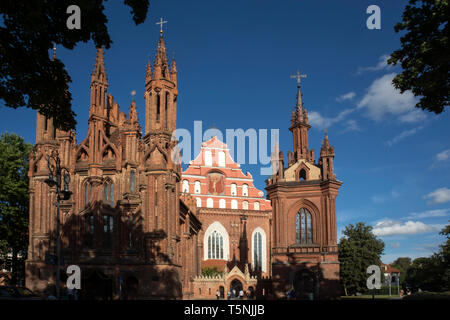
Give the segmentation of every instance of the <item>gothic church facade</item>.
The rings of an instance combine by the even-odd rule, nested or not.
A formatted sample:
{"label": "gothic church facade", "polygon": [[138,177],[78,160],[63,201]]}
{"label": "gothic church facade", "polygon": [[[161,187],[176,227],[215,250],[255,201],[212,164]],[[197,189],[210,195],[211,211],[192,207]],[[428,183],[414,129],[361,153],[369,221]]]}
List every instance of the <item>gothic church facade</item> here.
{"label": "gothic church facade", "polygon": [[[136,104],[132,100],[128,115],[120,111],[117,103],[109,92],[102,48],[98,50],[90,87],[89,129],[86,138],[78,144],[74,132],[55,129],[52,121],[37,113],[36,144],[30,156],[30,218],[28,258],[26,264],[26,286],[33,290],[44,291],[54,287],[56,268],[47,258],[56,252],[56,189],[43,182],[48,178],[47,156],[57,151],[62,164],[70,172],[70,188],[73,192],[71,199],[61,201],[61,241],[62,265],[79,265],[82,270],[82,299],[171,299],[214,298],[217,290],[223,296],[232,288],[251,290],[258,296],[272,294],[281,299],[290,290],[300,299],[310,295],[326,298],[339,296],[339,268],[336,233],[336,199],[340,185],[333,171],[334,150],[326,136],[321,149],[319,160],[315,162],[314,151],[308,148],[308,118],[299,86],[290,129],[293,134],[294,151],[289,153],[286,169],[282,152],[276,152],[272,162],[277,171],[266,181],[267,201],[262,191],[255,188],[251,174],[245,174],[233,160],[226,145],[215,137],[203,143],[199,156],[182,172],[172,135],[177,126],[177,70],[175,60],[168,62],[164,38],[160,36],[153,65],[147,64],[145,80],[145,127],[143,133],[138,121]],[[213,278],[202,276],[202,269],[216,267],[222,274]],[[63,280],[66,272],[60,272]]]}

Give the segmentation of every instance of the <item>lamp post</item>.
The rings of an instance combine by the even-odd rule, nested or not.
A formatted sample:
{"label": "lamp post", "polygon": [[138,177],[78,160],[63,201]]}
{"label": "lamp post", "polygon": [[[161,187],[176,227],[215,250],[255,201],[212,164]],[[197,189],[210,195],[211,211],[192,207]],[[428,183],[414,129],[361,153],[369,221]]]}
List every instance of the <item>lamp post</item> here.
{"label": "lamp post", "polygon": [[[49,187],[56,187],[57,200],[56,204],[57,208],[56,227],[57,240],[56,245],[57,267],[56,278],[56,294],[58,301],[60,298],[60,266],[61,262],[60,245],[61,240],[60,231],[60,201],[70,199],[72,193],[69,189],[70,177],[69,172],[67,168],[61,166],[58,150],[54,149],[51,153],[47,158],[48,164],[49,174],[49,178],[44,181]],[[64,189],[61,190],[62,182],[64,185]]]}

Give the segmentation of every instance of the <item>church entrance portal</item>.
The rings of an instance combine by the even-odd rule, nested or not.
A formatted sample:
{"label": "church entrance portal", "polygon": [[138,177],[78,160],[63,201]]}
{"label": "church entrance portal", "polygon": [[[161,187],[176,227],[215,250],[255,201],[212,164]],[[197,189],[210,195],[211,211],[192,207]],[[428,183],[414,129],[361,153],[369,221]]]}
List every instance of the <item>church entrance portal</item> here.
{"label": "church entrance portal", "polygon": [[[233,297],[238,297],[241,290],[243,290],[243,286],[241,282],[241,281],[237,280],[239,279],[235,279],[231,282],[230,286],[230,289],[233,295],[233,291],[235,293],[235,296]],[[234,291],[232,290],[236,290]]]}
{"label": "church entrance portal", "polygon": [[80,294],[80,298],[84,300],[112,300],[113,293],[112,291],[113,287],[112,286],[113,282],[111,277],[106,276],[102,271],[96,269],[89,272],[86,278],[82,280],[82,287]]}
{"label": "church entrance portal", "polygon": [[305,300],[311,299],[314,297],[315,287],[315,282],[316,284],[314,273],[308,270],[301,270],[296,273],[293,283],[293,286],[295,291],[295,295],[296,299]]}

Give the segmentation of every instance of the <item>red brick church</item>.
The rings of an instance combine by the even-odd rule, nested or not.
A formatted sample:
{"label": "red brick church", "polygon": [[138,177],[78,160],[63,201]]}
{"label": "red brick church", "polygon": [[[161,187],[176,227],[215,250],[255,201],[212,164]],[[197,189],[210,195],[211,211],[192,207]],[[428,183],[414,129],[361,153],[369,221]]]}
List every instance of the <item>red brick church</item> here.
{"label": "red brick church", "polygon": [[[61,253],[63,266],[78,265],[82,271],[81,299],[180,299],[213,298],[218,290],[223,297],[231,289],[250,291],[258,297],[271,294],[282,299],[289,290],[299,297],[329,298],[339,296],[339,265],[337,253],[336,216],[336,199],[341,182],[337,181],[333,169],[334,150],[325,135],[318,163],[308,145],[308,119],[299,85],[290,129],[294,139],[294,151],[288,154],[287,168],[282,153],[277,151],[273,160],[274,167],[279,169],[266,181],[267,201],[262,191],[255,188],[251,174],[245,173],[233,159],[226,145],[215,137],[203,143],[199,154],[183,173],[172,134],[177,127],[177,70],[175,60],[168,62],[164,38],[160,36],[153,65],[147,64],[145,83],[145,131],[139,125],[135,102],[130,103],[128,115],[120,111],[117,103],[109,92],[102,48],[98,50],[90,87],[89,130],[84,140],[77,142],[74,131],[62,131],[54,128],[52,120],[37,113],[36,144],[30,156],[30,216],[28,258],[26,264],[26,286],[40,292],[54,290],[56,267],[48,261],[48,257],[55,254],[56,238],[56,189],[43,182],[49,177],[47,155],[57,151],[62,164],[70,172],[70,190],[74,193],[70,199],[61,201]],[[219,270],[219,274],[212,276],[201,275],[206,268]],[[63,285],[65,272],[60,272]]]}

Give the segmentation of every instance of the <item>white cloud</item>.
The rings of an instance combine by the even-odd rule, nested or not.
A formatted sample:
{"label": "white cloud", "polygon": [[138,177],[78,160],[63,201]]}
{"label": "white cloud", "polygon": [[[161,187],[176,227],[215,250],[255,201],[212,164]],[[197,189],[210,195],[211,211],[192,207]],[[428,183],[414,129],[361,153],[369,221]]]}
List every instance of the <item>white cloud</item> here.
{"label": "white cloud", "polygon": [[355,120],[351,119],[350,119],[346,121],[344,127],[346,128],[340,132],[343,133],[351,131],[361,131],[361,130],[358,124]]}
{"label": "white cloud", "polygon": [[343,121],[346,117],[346,116],[350,114],[356,110],[355,108],[348,108],[350,109],[345,109],[342,111],[335,117],[330,118],[322,116],[318,111],[313,111],[308,114],[309,118],[309,122],[312,126],[317,128],[321,130],[331,127],[334,124]]}
{"label": "white cloud", "polygon": [[379,60],[376,66],[363,67],[359,67],[357,73],[358,74],[360,74],[367,71],[377,71],[391,68],[392,66],[387,64],[387,60],[388,60],[390,56],[385,54],[379,57]]}
{"label": "white cloud", "polygon": [[450,159],[450,149],[446,149],[448,150],[445,150],[441,152],[436,155],[436,160],[439,161],[445,161]]}
{"label": "white cloud", "polygon": [[436,204],[448,202],[450,201],[450,189],[446,188],[447,187],[442,187],[424,196],[425,199],[430,199],[432,200],[428,203],[431,204]]}
{"label": "white cloud", "polygon": [[412,129],[402,131],[401,133],[386,142],[386,143],[389,147],[410,136],[413,135],[424,128],[422,127],[424,126],[420,126]]}
{"label": "white cloud", "polygon": [[367,92],[358,104],[358,108],[367,110],[368,117],[376,121],[381,121],[385,115],[393,115],[399,117],[400,122],[408,123],[421,121],[426,117],[424,112],[415,108],[416,100],[411,91],[405,91],[402,95],[392,84],[392,80],[396,74],[394,73],[383,75],[381,78],[375,79],[368,89]]}
{"label": "white cloud", "polygon": [[435,210],[429,210],[421,212],[417,212],[411,213],[408,217],[402,218],[405,219],[414,219],[423,218],[442,217],[447,216],[448,212],[450,212],[450,209],[437,209]]}
{"label": "white cloud", "polygon": [[390,191],[390,193],[383,195],[373,195],[371,198],[371,200],[375,203],[383,203],[391,199],[395,199],[399,197],[400,197],[400,193],[394,189]]}
{"label": "white cloud", "polygon": [[352,100],[356,95],[356,93],[354,92],[348,92],[350,93],[343,94],[336,98],[337,101],[340,102],[347,100]]}
{"label": "white cloud", "polygon": [[440,225],[428,225],[423,223],[419,221],[407,221],[403,223],[387,219],[377,222],[373,228],[373,233],[378,236],[388,236],[405,234],[409,235],[425,233],[431,232],[435,232],[440,230],[442,226]]}

